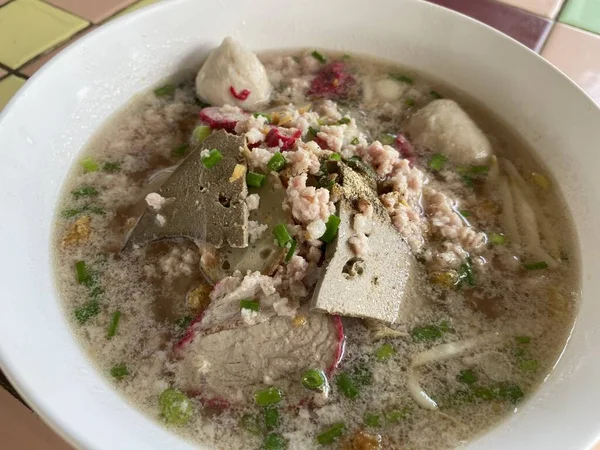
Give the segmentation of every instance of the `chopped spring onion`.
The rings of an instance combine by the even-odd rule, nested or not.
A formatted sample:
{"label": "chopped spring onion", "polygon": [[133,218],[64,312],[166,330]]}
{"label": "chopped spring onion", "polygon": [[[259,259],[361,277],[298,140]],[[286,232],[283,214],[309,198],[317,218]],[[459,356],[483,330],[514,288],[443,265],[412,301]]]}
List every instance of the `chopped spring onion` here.
{"label": "chopped spring onion", "polygon": [[279,403],[282,399],[283,395],[280,389],[276,387],[270,387],[258,391],[254,394],[254,398],[257,405],[262,406],[266,406],[275,404]]}
{"label": "chopped spring onion", "polygon": [[266,177],[265,175],[254,172],[248,172],[246,176],[246,184],[250,187],[254,187],[259,188],[263,187],[266,181]]}
{"label": "chopped spring onion", "polygon": [[267,119],[267,123],[271,123],[272,121],[272,115],[264,113],[255,113],[252,115],[256,118],[261,117],[261,116],[266,118]]}
{"label": "chopped spring onion", "polygon": [[346,428],[345,423],[339,422],[334,424],[317,436],[317,442],[322,445],[327,445],[332,443],[342,436]]}
{"label": "chopped spring onion", "polygon": [[154,90],[154,94],[159,97],[172,95],[175,91],[175,86],[170,84],[168,84]]}
{"label": "chopped spring onion", "polygon": [[220,151],[216,149],[212,149],[208,154],[208,155],[202,157],[201,160],[203,165],[208,169],[212,168],[222,160],[222,155]]}
{"label": "chopped spring onion", "polygon": [[435,340],[442,337],[443,333],[439,326],[433,325],[426,325],[428,326],[415,327],[411,332],[414,341],[418,342],[431,341]]}
{"label": "chopped spring onion", "polygon": [[415,100],[411,98],[407,98],[405,101],[405,105],[408,107],[413,107],[415,104]]}
{"label": "chopped spring onion", "polygon": [[381,420],[379,415],[367,412],[366,412],[363,417],[363,423],[368,427],[370,427],[377,428],[381,426]]}
{"label": "chopped spring onion", "polygon": [[478,175],[487,174],[489,171],[489,166],[481,165],[477,166],[471,166],[469,170],[469,173],[473,175]]}
{"label": "chopped spring onion", "polygon": [[513,403],[516,403],[524,397],[524,395],[520,387],[513,383],[505,382],[498,385],[498,397],[504,400],[509,401]]}
{"label": "chopped spring onion", "polygon": [[87,269],[86,265],[84,261],[78,261],[75,265],[76,272],[77,278],[78,283],[83,284],[87,282],[90,277],[90,275]]}
{"label": "chopped spring onion", "polygon": [[288,445],[288,441],[279,434],[275,433],[269,433],[265,438],[262,445],[261,450],[282,450],[286,449]]}
{"label": "chopped spring onion", "polygon": [[468,217],[472,216],[472,212],[468,210],[461,210],[460,213],[463,217]]}
{"label": "chopped spring onion", "polygon": [[280,152],[276,152],[271,158],[268,162],[267,165],[268,169],[271,171],[279,172],[280,171],[284,168],[286,164],[286,160],[285,159]]}
{"label": "chopped spring onion", "polygon": [[350,399],[355,399],[359,395],[359,391],[355,383],[349,375],[345,373],[341,373],[343,374],[338,375],[336,379],[336,384],[341,393],[346,397]]}
{"label": "chopped spring onion", "polygon": [[292,240],[289,249],[285,257],[285,262],[289,262],[294,255],[297,247],[297,241],[293,239]]}
{"label": "chopped spring onion", "polygon": [[382,345],[375,351],[375,355],[379,361],[384,361],[388,359],[396,353],[395,349],[394,348],[391,344],[387,343],[386,343]]}
{"label": "chopped spring onion", "polygon": [[529,336],[516,336],[515,339],[518,344],[526,344],[530,343],[531,339]]}
{"label": "chopped spring onion", "polygon": [[386,422],[391,423],[396,423],[400,421],[402,419],[406,417],[411,410],[410,407],[405,406],[401,409],[397,409],[391,410],[385,413],[384,415]]}
{"label": "chopped spring onion", "polygon": [[113,366],[110,371],[111,375],[111,376],[118,380],[122,379],[129,374],[129,372],[127,366],[123,363]]}
{"label": "chopped spring onion", "polygon": [[339,153],[333,153],[329,156],[329,160],[336,161],[341,161],[341,157]]}
{"label": "chopped spring onion", "polygon": [[248,309],[254,311],[259,311],[260,309],[260,304],[258,300],[248,299],[244,299],[240,300],[240,309]]}
{"label": "chopped spring onion", "polygon": [[393,145],[395,142],[396,137],[392,134],[387,133],[380,136],[379,140],[382,144],[387,145]]}
{"label": "chopped spring onion", "polygon": [[478,381],[478,377],[476,373],[471,370],[467,369],[466,370],[462,370],[457,376],[457,380],[462,383],[470,385]]}
{"label": "chopped spring onion", "polygon": [[193,413],[193,407],[189,398],[182,392],[173,388],[169,388],[162,392],[159,398],[159,404],[162,416],[166,422],[172,425],[181,426],[188,423]]}
{"label": "chopped spring onion", "polygon": [[279,224],[273,229],[273,233],[277,241],[277,242],[280,247],[286,247],[287,245],[292,239],[287,229],[285,224]]}
{"label": "chopped spring onion", "polygon": [[116,162],[105,162],[103,165],[102,169],[104,172],[111,173],[115,173],[120,171],[121,169],[121,164]]}
{"label": "chopped spring onion", "polygon": [[83,187],[76,189],[72,191],[72,195],[76,198],[89,197],[97,196],[99,194],[97,190],[93,187]]}
{"label": "chopped spring onion", "polygon": [[307,135],[307,139],[310,140],[314,139],[317,135],[319,131],[319,130],[314,128],[311,126],[309,126]]}
{"label": "chopped spring onion", "polygon": [[442,98],[441,94],[434,90],[432,90],[429,92],[432,98],[433,97],[435,99],[440,99]]}
{"label": "chopped spring onion", "polygon": [[462,285],[466,284],[471,287],[473,287],[477,285],[475,278],[470,258],[467,258],[463,264],[460,267],[458,271],[458,278],[456,284],[457,287],[461,287]]}
{"label": "chopped spring onion", "polygon": [[90,319],[94,317],[100,313],[100,307],[99,303],[95,300],[90,300],[80,307],[74,310],[74,314],[78,323],[82,325],[86,323]]}
{"label": "chopped spring onion", "polygon": [[536,372],[538,369],[538,365],[539,365],[537,360],[524,360],[519,363],[519,367],[522,371],[527,372]]}
{"label": "chopped spring onion", "polygon": [[352,146],[353,145],[357,145],[359,144],[359,140],[358,137],[354,137],[351,141]]}
{"label": "chopped spring onion", "polygon": [[404,83],[411,84],[413,83],[413,79],[407,76],[400,74],[391,73],[390,72],[389,77],[397,81],[403,82]]}
{"label": "chopped spring onion", "polygon": [[85,158],[81,161],[81,165],[85,173],[91,172],[95,172],[99,170],[99,166],[97,162],[88,156],[87,158]]}
{"label": "chopped spring onion", "polygon": [[325,63],[327,60],[325,56],[316,50],[311,53],[311,54],[315,59],[322,63]]}
{"label": "chopped spring onion", "polygon": [[178,157],[184,156],[189,148],[189,144],[184,143],[175,148],[172,153],[173,153],[174,156],[180,156]]}
{"label": "chopped spring onion", "polygon": [[505,244],[506,239],[504,235],[500,233],[490,233],[487,235],[488,241],[489,243],[493,245],[501,245]]}
{"label": "chopped spring onion", "polygon": [[344,117],[339,120],[338,120],[337,124],[340,125],[345,124],[349,124],[351,122],[351,118],[349,117]]}
{"label": "chopped spring onion", "polygon": [[302,378],[302,385],[308,389],[317,391],[321,391],[326,384],[327,380],[323,371],[315,369],[309,369],[303,373]]}
{"label": "chopped spring onion", "polygon": [[524,262],[523,267],[527,270],[536,270],[547,269],[549,264],[545,261],[539,261],[541,262],[525,263]]}
{"label": "chopped spring onion", "polygon": [[120,319],[121,315],[121,311],[115,311],[112,317],[111,322],[108,329],[107,336],[109,339],[115,336]]}
{"label": "chopped spring onion", "polygon": [[337,215],[331,214],[328,219],[326,226],[326,231],[319,239],[326,243],[331,243],[335,237],[337,233],[341,220]]}
{"label": "chopped spring onion", "polygon": [[201,125],[195,128],[192,133],[192,138],[194,142],[198,144],[202,143],[205,139],[209,137],[212,131],[210,127],[211,126]]}
{"label": "chopped spring onion", "polygon": [[264,420],[266,429],[270,431],[278,427],[280,423],[280,416],[279,411],[275,408],[271,408],[269,407],[264,410]]}
{"label": "chopped spring onion", "polygon": [[251,434],[258,435],[262,434],[262,428],[257,415],[248,414],[244,414],[240,420],[240,426],[245,430],[251,433]]}
{"label": "chopped spring onion", "polygon": [[435,153],[431,158],[429,164],[429,168],[434,171],[438,171],[442,169],[445,164],[447,160],[446,156],[442,155],[443,154]]}
{"label": "chopped spring onion", "polygon": [[104,209],[96,206],[87,205],[80,208],[76,208],[68,209],[62,211],[61,216],[64,218],[70,218],[75,216],[81,213],[87,212],[96,214],[101,215],[105,215],[106,213]]}

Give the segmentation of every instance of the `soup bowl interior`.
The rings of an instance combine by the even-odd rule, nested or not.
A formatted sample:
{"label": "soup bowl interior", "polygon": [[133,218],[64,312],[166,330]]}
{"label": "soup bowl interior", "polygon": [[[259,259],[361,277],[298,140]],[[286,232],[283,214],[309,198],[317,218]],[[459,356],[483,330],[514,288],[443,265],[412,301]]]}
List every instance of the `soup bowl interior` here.
{"label": "soup bowl interior", "polygon": [[599,347],[600,281],[594,274],[600,247],[600,235],[595,228],[600,221],[600,179],[595,168],[600,167],[600,110],[579,88],[531,51],[495,31],[468,18],[424,2],[405,0],[348,3],[341,0],[292,2],[284,7],[272,0],[263,1],[260,8],[241,0],[208,3],[191,0],[177,0],[156,5],[103,26],[60,54],[33,77],[0,116],[0,203],[3,211],[0,226],[0,366],[27,401],[61,435],[78,448],[184,449],[193,447],[127,404],[93,367],[73,338],[61,309],[53,280],[50,239],[60,187],[76,155],[102,123],[136,93],[144,90],[176,71],[197,68],[204,57],[225,36],[232,35],[254,50],[319,47],[364,53],[402,63],[470,94],[475,99],[484,104],[530,145],[552,172],[568,202],[580,241],[583,297],[579,317],[565,352],[541,389],[509,419],[468,446],[473,449],[538,448],[550,449],[586,449],[597,439],[600,420],[600,391],[595,387],[600,375],[600,359],[592,352]]}

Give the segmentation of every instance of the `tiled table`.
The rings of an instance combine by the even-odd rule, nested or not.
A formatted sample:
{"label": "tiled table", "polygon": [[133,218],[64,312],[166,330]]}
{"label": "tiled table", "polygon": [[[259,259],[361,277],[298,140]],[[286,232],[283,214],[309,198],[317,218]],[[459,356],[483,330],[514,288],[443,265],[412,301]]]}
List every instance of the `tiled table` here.
{"label": "tiled table", "polygon": [[[600,0],[429,0],[435,3],[466,14],[506,33],[542,55],[568,75],[600,104]],[[116,17],[157,1],[152,0],[0,0],[0,110],[27,80],[44,64],[63,48],[96,27]],[[43,425],[35,415],[7,393],[16,394],[0,375],[0,448],[10,450],[16,449],[41,450],[69,450],[68,446]],[[600,450],[600,443],[595,449]]]}

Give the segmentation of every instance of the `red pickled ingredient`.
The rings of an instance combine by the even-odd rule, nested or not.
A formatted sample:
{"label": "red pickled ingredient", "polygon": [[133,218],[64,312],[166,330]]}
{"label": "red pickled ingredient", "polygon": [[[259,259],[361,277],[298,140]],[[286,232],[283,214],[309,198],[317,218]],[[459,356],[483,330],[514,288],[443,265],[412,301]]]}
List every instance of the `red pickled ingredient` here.
{"label": "red pickled ingredient", "polygon": [[347,66],[343,62],[337,61],[326,65],[320,70],[312,81],[309,89],[308,94],[312,96],[326,98],[339,98],[347,96],[351,86],[355,83],[355,79],[349,72]]}

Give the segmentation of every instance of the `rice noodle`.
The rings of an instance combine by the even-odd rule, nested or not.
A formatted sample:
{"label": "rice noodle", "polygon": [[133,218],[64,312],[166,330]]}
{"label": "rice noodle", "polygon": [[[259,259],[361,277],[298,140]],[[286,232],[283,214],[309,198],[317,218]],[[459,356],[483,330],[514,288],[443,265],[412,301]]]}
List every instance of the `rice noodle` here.
{"label": "rice noodle", "polygon": [[521,247],[521,235],[519,231],[515,213],[513,198],[512,196],[510,187],[506,177],[502,176],[499,183],[499,191],[502,204],[502,212],[500,218],[501,225],[504,232],[509,237],[509,244],[513,246],[520,251]]}

